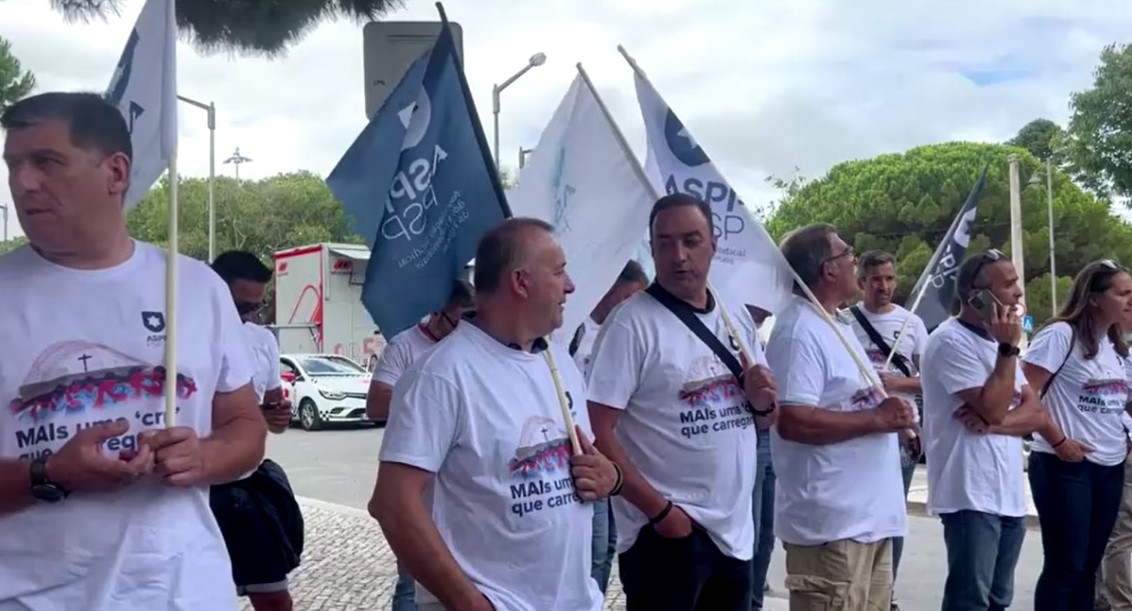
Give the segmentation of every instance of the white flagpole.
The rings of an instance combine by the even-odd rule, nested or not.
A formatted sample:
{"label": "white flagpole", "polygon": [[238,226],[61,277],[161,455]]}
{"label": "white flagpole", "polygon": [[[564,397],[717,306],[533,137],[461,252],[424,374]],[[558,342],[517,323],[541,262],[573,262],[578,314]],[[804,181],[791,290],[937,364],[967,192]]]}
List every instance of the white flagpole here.
{"label": "white flagpole", "polygon": [[930,276],[929,279],[924,283],[914,301],[908,316],[905,319],[896,337],[895,343],[886,360],[882,369],[887,371],[895,354],[902,340],[909,325],[911,319],[914,315],[920,304],[922,299],[926,293],[926,289],[931,280]]}
{"label": "white flagpole", "polygon": [[179,254],[178,233],[178,177],[175,153],[169,159],[169,196],[167,222],[168,237],[165,297],[166,301],[165,313],[166,321],[165,366],[166,370],[165,389],[165,416],[164,420],[166,428],[175,427],[176,417],[177,383],[178,295],[178,258]]}

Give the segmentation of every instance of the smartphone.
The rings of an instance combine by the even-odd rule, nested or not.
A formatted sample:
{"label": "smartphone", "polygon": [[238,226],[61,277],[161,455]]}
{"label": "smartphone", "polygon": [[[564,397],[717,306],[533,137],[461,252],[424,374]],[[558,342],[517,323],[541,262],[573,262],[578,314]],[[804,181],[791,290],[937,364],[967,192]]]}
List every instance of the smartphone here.
{"label": "smartphone", "polygon": [[994,307],[996,304],[1000,307],[1004,307],[989,289],[983,289],[969,299],[968,302],[980,315],[985,322],[992,322],[995,316]]}

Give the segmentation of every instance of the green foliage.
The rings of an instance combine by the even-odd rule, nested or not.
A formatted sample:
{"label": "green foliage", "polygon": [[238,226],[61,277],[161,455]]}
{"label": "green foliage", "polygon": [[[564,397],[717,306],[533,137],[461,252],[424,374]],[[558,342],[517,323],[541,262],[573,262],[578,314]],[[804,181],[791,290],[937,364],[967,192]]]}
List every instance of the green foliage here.
{"label": "green foliage", "polygon": [[36,84],[35,76],[29,71],[22,71],[22,67],[18,59],[12,53],[11,43],[0,36],[0,110],[30,94]]}
{"label": "green foliage", "polygon": [[[375,20],[392,10],[403,6],[403,0],[292,0],[252,1],[176,0],[176,17],[179,28],[190,36],[194,43],[203,50],[235,51],[251,55],[278,56],[325,20],[345,17],[361,23]],[[120,15],[120,0],[51,0],[52,7],[70,20],[88,21],[92,19]]]}
{"label": "green foliage", "polygon": [[[1008,156],[1019,155],[1025,253],[1025,278],[1033,280],[1035,295],[1028,297],[1030,309],[1039,323],[1049,315],[1049,280],[1035,282],[1048,272],[1048,211],[1045,184],[1027,185],[1028,177],[1044,166],[1026,150],[1005,145],[958,142],[918,147],[901,154],[887,154],[871,159],[838,164],[824,177],[806,184],[792,197],[787,197],[766,226],[777,241],[789,230],[817,221],[831,222],[859,252],[875,248],[892,252],[900,260],[898,301],[904,301],[971,190],[985,162],[990,161],[987,181],[981,194],[968,252],[972,253],[994,247],[1010,253]],[[1132,228],[1111,213],[1107,205],[1079,189],[1065,173],[1054,170],[1053,179],[1056,251],[1058,275],[1071,276],[1091,261],[1110,256],[1132,264]]]}
{"label": "green foliage", "polygon": [[27,237],[19,236],[10,239],[6,241],[0,242],[0,254],[4,254],[28,243]]}
{"label": "green foliage", "polygon": [[1094,73],[1095,81],[1091,89],[1073,94],[1071,98],[1072,116],[1068,131],[1069,156],[1076,167],[1074,178],[1087,188],[1101,196],[1111,199],[1115,196],[1132,197],[1132,120],[1132,44],[1123,46],[1109,45],[1101,53],[1099,66]]}
{"label": "green foliage", "polygon": [[[309,171],[282,174],[256,181],[217,177],[215,182],[216,254],[232,249],[247,250],[270,262],[273,252],[292,247],[322,242],[365,243],[360,237],[350,233],[348,218],[321,178]],[[208,259],[208,182],[206,178],[181,178],[178,190],[179,251],[202,261]],[[140,240],[167,246],[168,180],[166,176],[126,216],[131,235]]]}
{"label": "green foliage", "polygon": [[1027,149],[1036,159],[1043,160],[1050,159],[1054,153],[1056,144],[1060,142],[1063,132],[1062,128],[1052,121],[1047,119],[1035,119],[1020,129],[1017,135],[1005,144]]}

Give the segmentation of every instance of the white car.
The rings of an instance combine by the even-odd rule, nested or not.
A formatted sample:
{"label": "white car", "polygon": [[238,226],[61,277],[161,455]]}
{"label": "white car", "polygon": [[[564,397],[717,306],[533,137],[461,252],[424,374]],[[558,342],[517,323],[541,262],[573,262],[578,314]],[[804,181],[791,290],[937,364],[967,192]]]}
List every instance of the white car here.
{"label": "white car", "polygon": [[297,420],[302,428],[309,431],[317,430],[330,423],[366,423],[365,409],[366,397],[371,377],[364,367],[344,356],[332,354],[285,354],[280,356],[282,384],[285,398],[290,400],[292,407],[292,420]]}

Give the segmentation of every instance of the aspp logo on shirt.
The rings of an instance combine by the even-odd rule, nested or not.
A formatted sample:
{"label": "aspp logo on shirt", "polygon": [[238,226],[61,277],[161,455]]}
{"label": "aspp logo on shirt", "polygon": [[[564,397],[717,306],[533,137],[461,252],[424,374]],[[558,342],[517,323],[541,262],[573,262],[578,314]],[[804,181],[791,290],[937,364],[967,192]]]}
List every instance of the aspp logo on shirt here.
{"label": "aspp logo on shirt", "polygon": [[155,311],[142,311],[141,316],[143,326],[148,332],[146,340],[148,346],[155,346],[163,343],[166,339],[165,328],[166,330],[166,322],[164,313]]}

